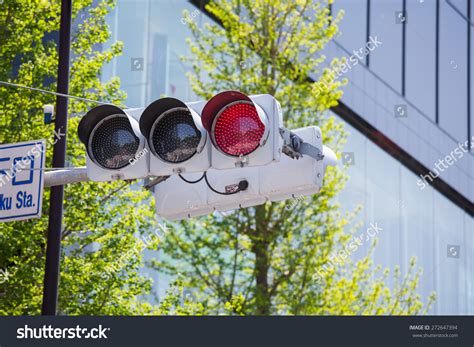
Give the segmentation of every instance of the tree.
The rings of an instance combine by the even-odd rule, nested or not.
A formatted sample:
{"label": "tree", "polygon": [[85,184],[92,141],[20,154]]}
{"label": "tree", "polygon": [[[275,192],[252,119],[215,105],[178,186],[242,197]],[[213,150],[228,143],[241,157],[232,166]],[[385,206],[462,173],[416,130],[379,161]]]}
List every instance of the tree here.
{"label": "tree", "polygon": [[[139,299],[150,291],[151,281],[138,273],[142,262],[142,250],[146,247],[156,247],[157,239],[146,246],[142,236],[154,228],[154,207],[149,193],[127,182],[91,183],[68,185],[65,192],[64,226],[62,232],[61,272],[58,309],[60,314],[108,315],[146,314],[160,311]],[[22,1],[6,0],[0,6],[0,80],[56,91],[57,55],[57,42],[61,1],[26,0]],[[46,188],[43,201],[43,218],[33,220],[0,224],[0,269],[7,274],[0,283],[0,315],[24,315],[39,314],[41,306],[49,203],[49,190]],[[110,35],[104,18],[115,3],[110,0],[103,0],[92,6],[93,0],[74,0],[73,5],[73,25],[70,80],[70,94],[120,105],[125,96],[121,90],[118,77],[102,83],[100,76],[101,67],[121,53],[123,43],[115,42],[107,49],[99,51],[96,45],[106,42]],[[55,137],[53,125],[43,125],[43,104],[54,103],[56,97],[31,91],[0,86],[0,143],[7,143],[47,138],[46,167],[51,167],[53,142]],[[85,152],[77,137],[77,126],[80,118],[75,116],[96,105],[70,99],[67,161],[69,166],[85,166]]]}
{"label": "tree", "polygon": [[[348,258],[341,264],[331,266],[332,255],[338,252],[353,239],[353,233],[359,229],[353,222],[357,212],[342,216],[334,199],[344,185],[345,175],[339,170],[330,170],[326,175],[324,187],[320,193],[303,201],[268,203],[252,208],[237,210],[224,216],[217,214],[196,220],[185,221],[175,225],[163,240],[164,260],[151,262],[155,268],[173,275],[181,272],[184,286],[188,287],[193,301],[201,303],[208,312],[252,315],[285,314],[414,314],[422,312],[423,305],[416,290],[420,272],[415,270],[414,260],[410,264],[410,271],[403,277],[395,270],[394,280],[396,284],[391,291],[385,284],[389,272],[373,266],[368,256],[355,263]],[[344,14],[331,15],[330,8],[331,1],[319,3],[309,0],[288,1],[282,0],[215,0],[207,3],[206,8],[221,24],[206,24],[202,30],[192,21],[188,22],[194,36],[188,40],[193,56],[185,58],[194,68],[189,76],[194,92],[205,100],[222,90],[239,90],[247,94],[272,94],[281,102],[286,126],[290,128],[315,124],[321,127],[325,143],[330,143],[333,148],[339,148],[344,141],[343,125],[324,111],[335,105],[342,94],[341,87],[346,81],[335,80],[331,70],[341,64],[341,59],[332,60],[328,69],[322,65],[326,58],[321,53],[322,49],[338,32],[338,24]],[[315,85],[308,81],[308,75],[320,76]]]}

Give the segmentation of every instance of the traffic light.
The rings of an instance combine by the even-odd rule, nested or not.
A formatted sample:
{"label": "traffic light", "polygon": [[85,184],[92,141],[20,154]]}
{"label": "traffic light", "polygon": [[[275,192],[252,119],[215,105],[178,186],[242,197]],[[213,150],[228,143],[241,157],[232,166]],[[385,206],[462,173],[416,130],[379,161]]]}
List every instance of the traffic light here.
{"label": "traffic light", "polygon": [[282,142],[278,132],[282,124],[282,115],[281,108],[278,102],[273,96],[265,94],[261,95],[249,96],[237,91],[225,91],[214,96],[200,108],[202,104],[194,105],[201,114],[202,124],[209,134],[212,143],[211,156],[211,167],[217,169],[231,169],[237,167],[251,167],[265,165],[279,160]]}
{"label": "traffic light", "polygon": [[172,98],[163,98],[155,101],[145,108],[139,120],[140,131],[144,136],[151,151],[150,162],[150,174],[157,176],[170,175],[179,173],[200,172],[206,171],[210,166],[210,149],[207,132],[202,125],[201,118],[194,110],[178,99]]}
{"label": "traffic light", "polygon": [[123,110],[118,107],[111,105],[100,105],[90,110],[81,120],[78,127],[78,134],[79,138],[86,148],[87,158],[87,173],[89,178],[94,181],[108,181],[118,179],[129,179],[142,178],[148,175],[148,152],[145,147],[145,141],[139,130],[138,118],[140,114],[140,110],[136,109]]}
{"label": "traffic light", "polygon": [[160,183],[155,186],[156,209],[159,215],[171,220],[176,220],[208,214],[216,210],[221,212],[263,204],[267,201],[279,201],[297,196],[315,194],[322,188],[326,166],[336,164],[336,158],[333,152],[322,144],[321,130],[314,126],[297,129],[292,131],[283,127],[281,107],[272,95],[257,95],[249,96],[237,91],[228,91],[217,94],[208,101],[185,103],[175,98],[163,98],[153,102],[145,108],[124,110],[112,105],[101,105],[90,110],[79,123],[79,139],[85,144],[87,152],[87,173],[91,180],[102,181],[156,177],[149,185]]}

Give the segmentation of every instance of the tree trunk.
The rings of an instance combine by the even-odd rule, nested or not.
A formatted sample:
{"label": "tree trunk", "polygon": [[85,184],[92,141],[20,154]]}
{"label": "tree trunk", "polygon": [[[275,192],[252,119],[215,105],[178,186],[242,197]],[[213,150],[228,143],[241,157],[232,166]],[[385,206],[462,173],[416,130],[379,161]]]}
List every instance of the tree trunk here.
{"label": "tree trunk", "polygon": [[256,225],[255,236],[253,240],[253,252],[255,255],[254,273],[256,282],[256,315],[269,315],[271,307],[271,300],[268,281],[268,272],[270,267],[269,248],[268,231],[266,227],[267,224],[265,218],[265,205],[256,207]]}

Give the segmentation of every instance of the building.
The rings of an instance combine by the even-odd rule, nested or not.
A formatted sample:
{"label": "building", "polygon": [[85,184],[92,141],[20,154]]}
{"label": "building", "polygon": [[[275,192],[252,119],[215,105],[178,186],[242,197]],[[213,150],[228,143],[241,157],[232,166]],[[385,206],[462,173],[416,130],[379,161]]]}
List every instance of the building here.
{"label": "building", "polygon": [[[469,0],[335,0],[332,11],[345,10],[345,17],[340,26],[341,35],[326,48],[327,57],[350,57],[375,39],[382,42],[366,55],[362,53],[343,75],[349,79],[340,104],[331,111],[346,123],[349,136],[342,160],[348,164],[350,178],[344,191],[339,198],[344,209],[351,210],[359,203],[364,206],[361,218],[367,227],[376,221],[382,228],[373,260],[384,267],[401,266],[402,272],[406,270],[410,258],[415,255],[424,272],[419,289],[424,297],[434,290],[438,297],[431,314],[474,314],[474,149],[468,146],[474,139],[474,89],[473,77],[474,55],[474,4]],[[118,0],[117,6],[108,19],[114,40],[124,41],[124,54],[103,69],[104,78],[120,76],[123,88],[128,94],[127,104],[131,107],[145,105],[165,94],[186,100],[195,99],[184,74],[190,70],[178,57],[191,54],[184,40],[191,35],[185,22],[191,20],[201,24],[212,21],[203,8],[201,1],[169,0]],[[366,246],[354,255],[363,257]],[[183,9],[189,10],[190,16],[183,17]]]}

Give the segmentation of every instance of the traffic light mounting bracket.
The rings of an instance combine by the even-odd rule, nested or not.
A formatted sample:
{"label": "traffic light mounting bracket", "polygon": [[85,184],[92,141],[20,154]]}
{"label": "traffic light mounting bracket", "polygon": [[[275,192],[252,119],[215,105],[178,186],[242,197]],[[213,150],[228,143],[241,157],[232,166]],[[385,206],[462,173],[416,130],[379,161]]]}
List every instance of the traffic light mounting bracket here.
{"label": "traffic light mounting bracket", "polygon": [[152,178],[148,183],[146,183],[143,187],[147,190],[152,190],[153,188],[154,187],[160,183],[168,179],[171,176],[160,176]]}
{"label": "traffic light mounting bracket", "polygon": [[304,155],[307,155],[319,161],[324,159],[324,155],[320,149],[306,142],[300,137],[288,129],[281,127],[279,130],[281,137],[282,135],[283,141],[282,152],[287,155],[293,159],[298,159]]}

